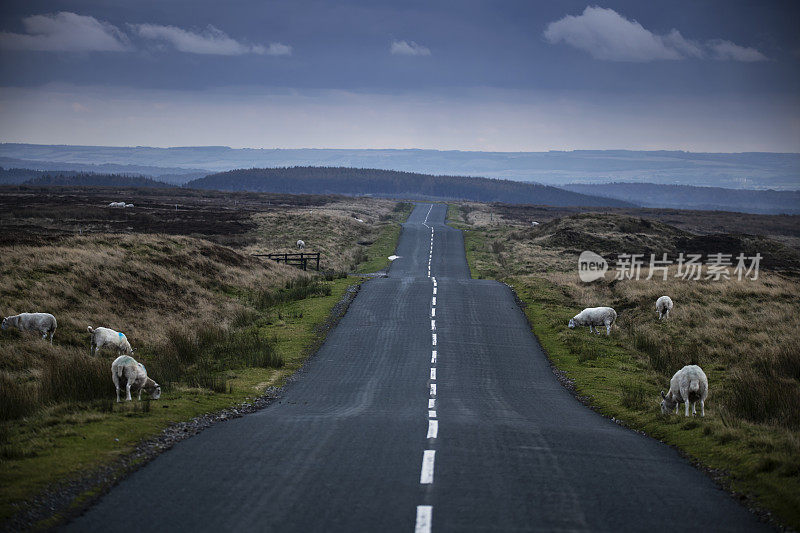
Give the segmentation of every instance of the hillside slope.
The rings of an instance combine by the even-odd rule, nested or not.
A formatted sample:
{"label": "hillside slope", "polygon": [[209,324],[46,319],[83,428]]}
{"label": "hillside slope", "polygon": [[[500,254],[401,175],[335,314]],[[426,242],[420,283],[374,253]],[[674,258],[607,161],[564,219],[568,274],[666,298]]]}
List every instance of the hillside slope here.
{"label": "hillside slope", "polygon": [[38,186],[83,186],[100,187],[104,186],[111,187],[172,187],[174,186],[164,182],[141,176],[132,176],[116,174],[69,173],[66,175],[45,173],[44,175],[25,181],[23,185]]}
{"label": "hillside slope", "polygon": [[572,184],[561,186],[564,189],[579,193],[628,201],[644,207],[739,211],[750,213],[775,214],[800,214],[800,191],[753,190],[745,189],[730,189],[718,187],[701,187],[685,185],[666,185],[651,183],[608,183],[604,184]]}
{"label": "hillside slope", "polygon": [[242,191],[253,191],[299,194],[335,194],[437,199],[456,199],[487,202],[501,202],[518,204],[622,207],[634,205],[624,201],[590,196],[540,184],[526,183],[495,179],[452,176],[438,176],[386,170],[333,167],[292,167],[286,168],[242,169],[214,174],[186,183],[188,188]]}

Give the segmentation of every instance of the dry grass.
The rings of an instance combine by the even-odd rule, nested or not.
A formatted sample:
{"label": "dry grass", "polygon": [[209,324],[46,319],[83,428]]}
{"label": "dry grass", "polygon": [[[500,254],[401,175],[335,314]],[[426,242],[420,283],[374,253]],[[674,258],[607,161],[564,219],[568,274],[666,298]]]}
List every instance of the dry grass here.
{"label": "dry grass", "polygon": [[[133,235],[96,235],[66,239],[50,246],[8,246],[0,256],[0,277],[4,280],[0,292],[4,315],[33,311],[51,312],[59,322],[53,347],[35,335],[9,330],[0,336],[3,357],[0,361],[2,419],[17,418],[45,406],[66,402],[82,402],[111,397],[113,391],[109,377],[109,364],[116,354],[112,351],[101,352],[99,357],[90,357],[88,326],[106,326],[124,332],[138,352],[136,357],[147,365],[152,376],[166,385],[191,375],[211,372],[221,369],[208,361],[226,362],[229,366],[265,366],[264,360],[253,354],[268,351],[264,344],[243,333],[233,335],[234,322],[251,308],[246,295],[263,295],[265,287],[292,285],[310,278],[292,267],[262,262],[213,243],[188,237]],[[206,341],[194,345],[194,360],[175,363],[173,346],[178,335],[176,331],[197,331]],[[215,336],[217,345],[229,348],[239,354],[237,361],[224,361],[209,340]]]}
{"label": "dry grass", "polygon": [[296,240],[304,240],[306,247],[303,251],[321,253],[321,269],[340,272],[355,270],[357,264],[365,260],[365,251],[379,236],[388,223],[394,219],[396,202],[377,199],[341,199],[321,207],[305,208],[294,208],[258,213],[252,217],[257,224],[256,242],[245,249],[250,253],[268,253],[297,252]]}

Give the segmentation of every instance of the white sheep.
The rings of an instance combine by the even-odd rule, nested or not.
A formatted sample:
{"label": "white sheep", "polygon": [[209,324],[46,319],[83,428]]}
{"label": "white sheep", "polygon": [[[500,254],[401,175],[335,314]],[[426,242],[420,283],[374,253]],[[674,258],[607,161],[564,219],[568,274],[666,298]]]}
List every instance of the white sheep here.
{"label": "white sheep", "polygon": [[112,202],[108,204],[108,207],[117,208],[125,208],[126,205],[125,202]]}
{"label": "white sheep", "polygon": [[134,206],[135,205],[131,203],[127,203],[126,205],[125,203],[125,208],[133,208]]}
{"label": "white sheep", "polygon": [[689,404],[692,403],[692,414],[696,414],[696,402],[699,401],[701,406],[701,416],[704,416],[704,403],[708,393],[708,381],[706,376],[702,369],[696,365],[687,365],[675,373],[671,379],[669,392],[665,394],[663,390],[661,392],[661,410],[663,414],[668,414],[674,408],[677,415],[679,402],[685,401],[685,416],[689,417]]}
{"label": "white sheep", "polygon": [[54,316],[48,313],[23,313],[16,315],[3,318],[1,327],[3,331],[10,327],[14,327],[22,331],[38,331],[42,336],[43,340],[46,340],[49,333],[51,345],[53,340],[53,336],[57,328],[57,322]]}
{"label": "white sheep", "polygon": [[668,318],[669,314],[673,307],[673,303],[672,299],[668,296],[665,295],[658,298],[656,302],[656,309],[659,315],[659,319],[663,319]]}
{"label": "white sheep", "polygon": [[121,355],[115,359],[111,366],[112,374],[112,379],[115,386],[117,397],[117,402],[120,402],[120,383],[124,381],[126,392],[126,400],[131,402],[131,390],[138,390],[139,394],[138,399],[141,400],[142,390],[146,390],[152,399],[159,399],[161,393],[161,389],[158,383],[148,377],[144,365],[127,355]]}
{"label": "white sheep", "polygon": [[90,347],[91,355],[95,355],[99,349],[105,346],[116,347],[118,354],[126,354],[130,355],[134,352],[125,335],[112,329],[104,327],[99,327],[95,329],[88,325],[88,330],[91,335]]}
{"label": "white sheep", "polygon": [[537,221],[531,221],[531,225],[534,226],[538,226],[540,223]]}
{"label": "white sheep", "polygon": [[616,311],[610,307],[596,307],[594,308],[587,308],[577,315],[570,319],[568,326],[571,330],[578,326],[589,326],[590,332],[592,332],[594,326],[594,332],[600,334],[599,326],[605,325],[607,335],[610,335],[611,328],[617,317]]}
{"label": "white sheep", "polygon": [[305,244],[303,240],[298,240],[296,244],[296,245],[298,249],[302,249],[305,248]]}

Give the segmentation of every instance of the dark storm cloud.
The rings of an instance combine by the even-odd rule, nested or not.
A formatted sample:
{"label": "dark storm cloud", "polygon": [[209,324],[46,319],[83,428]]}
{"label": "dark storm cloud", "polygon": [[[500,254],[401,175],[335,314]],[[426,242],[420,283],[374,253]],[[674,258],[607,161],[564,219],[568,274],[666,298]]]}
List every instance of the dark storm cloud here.
{"label": "dark storm cloud", "polygon": [[[752,148],[781,150],[800,144],[798,108],[800,35],[794,27],[799,4],[680,0],[665,2],[613,0],[596,7],[584,1],[543,2],[517,1],[404,2],[360,1],[332,2],[317,0],[273,1],[142,0],[135,2],[88,0],[31,0],[0,3],[0,126],[3,140],[127,143],[153,144],[153,130],[131,116],[171,117],[158,133],[158,144],[205,143],[247,145],[363,146],[490,147],[494,149],[538,149],[576,147]],[[112,118],[121,126],[105,131],[91,125]],[[292,133],[283,137],[269,128],[281,128]],[[219,110],[230,106],[232,115]]]}

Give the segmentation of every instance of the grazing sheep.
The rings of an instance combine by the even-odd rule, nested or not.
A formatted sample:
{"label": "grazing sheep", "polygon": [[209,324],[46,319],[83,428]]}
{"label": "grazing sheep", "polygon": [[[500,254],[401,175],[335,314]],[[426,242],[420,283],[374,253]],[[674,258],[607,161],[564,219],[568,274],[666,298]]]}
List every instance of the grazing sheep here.
{"label": "grazing sheep", "polygon": [[532,221],[531,224],[533,226],[538,226],[540,223],[536,221]]}
{"label": "grazing sheep", "polygon": [[568,326],[571,330],[578,326],[589,326],[590,332],[592,332],[594,326],[594,332],[600,334],[599,326],[605,325],[607,335],[610,335],[611,328],[617,317],[616,311],[610,307],[597,307],[593,308],[587,308],[577,315],[570,319]]}
{"label": "grazing sheep", "polygon": [[669,314],[673,307],[673,302],[669,296],[664,295],[658,298],[656,302],[656,309],[659,315],[659,320],[663,319],[668,318]]}
{"label": "grazing sheep", "polygon": [[48,313],[22,313],[17,315],[11,316],[4,318],[0,327],[5,330],[9,327],[14,327],[22,331],[36,331],[40,333],[45,340],[49,334],[51,345],[53,340],[53,336],[57,328],[57,322],[54,316]]}
{"label": "grazing sheep", "polygon": [[303,240],[298,240],[296,244],[298,249],[302,249],[305,248],[305,244]]}
{"label": "grazing sheep", "polygon": [[88,330],[91,335],[90,349],[91,355],[95,355],[99,349],[105,346],[115,347],[118,353],[131,355],[134,351],[123,333],[113,330],[109,328],[101,327],[94,329],[88,325]]}
{"label": "grazing sheep", "polygon": [[679,402],[685,401],[685,416],[689,417],[689,404],[692,403],[692,414],[696,414],[696,402],[699,401],[701,406],[701,416],[704,416],[704,403],[708,393],[708,381],[706,376],[702,369],[696,365],[688,365],[677,371],[671,379],[669,392],[665,394],[663,390],[661,392],[661,410],[663,414],[668,414],[674,408],[677,415]]}
{"label": "grazing sheep", "polygon": [[141,400],[142,390],[146,390],[152,399],[159,399],[161,392],[161,388],[155,381],[148,377],[144,365],[127,355],[122,355],[115,359],[111,366],[112,374],[112,379],[115,386],[117,397],[117,402],[120,402],[120,383],[124,381],[126,392],[126,400],[131,402],[131,389],[138,390],[139,394],[138,399]]}
{"label": "grazing sheep", "polygon": [[134,206],[134,204],[130,203],[125,204],[125,207],[128,208],[133,208]]}
{"label": "grazing sheep", "polygon": [[125,202],[112,202],[108,204],[108,207],[117,208],[125,208],[126,206]]}

